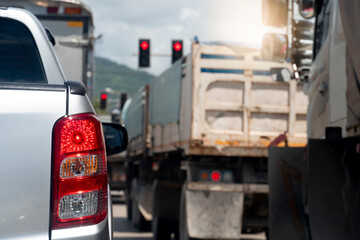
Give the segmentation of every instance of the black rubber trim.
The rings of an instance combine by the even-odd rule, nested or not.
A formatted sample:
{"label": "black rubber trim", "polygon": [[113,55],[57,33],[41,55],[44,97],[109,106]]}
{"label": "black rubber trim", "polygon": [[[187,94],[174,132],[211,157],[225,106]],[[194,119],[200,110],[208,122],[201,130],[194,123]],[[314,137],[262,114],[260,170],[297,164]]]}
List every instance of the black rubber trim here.
{"label": "black rubber trim", "polygon": [[86,94],[86,90],[85,86],[82,82],[78,81],[67,81],[65,84],[70,87],[70,92],[71,94],[80,95],[84,95]]}
{"label": "black rubber trim", "polygon": [[0,83],[0,89],[11,90],[25,90],[44,91],[66,91],[66,85],[59,85],[55,84],[55,85],[50,84],[36,83]]}
{"label": "black rubber trim", "polygon": [[355,81],[357,86],[358,91],[360,94],[360,82],[358,78],[357,74],[354,67],[353,68],[353,64],[352,67],[353,73],[355,77]]}
{"label": "black rubber trim", "polygon": [[54,20],[71,21],[85,21],[90,20],[90,17],[88,16],[83,15],[79,16],[72,16],[60,15],[56,15],[50,16],[52,15],[46,15],[36,14],[36,17],[41,20]]}

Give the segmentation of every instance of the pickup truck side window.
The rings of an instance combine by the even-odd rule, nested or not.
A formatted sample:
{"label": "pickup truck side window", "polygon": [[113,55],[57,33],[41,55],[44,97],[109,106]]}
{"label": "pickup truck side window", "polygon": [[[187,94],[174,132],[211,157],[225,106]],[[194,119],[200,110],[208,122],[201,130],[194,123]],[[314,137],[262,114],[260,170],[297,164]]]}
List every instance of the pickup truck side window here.
{"label": "pickup truck side window", "polygon": [[314,55],[313,53],[314,59],[319,52],[323,44],[327,38],[329,32],[330,18],[330,4],[331,4],[329,0],[323,0],[319,1],[320,6],[321,4],[320,10],[317,14],[317,18],[315,28],[315,38]]}
{"label": "pickup truck side window", "polygon": [[0,82],[13,83],[47,83],[46,77],[38,49],[34,39],[29,29],[22,23],[15,20],[0,18]]}

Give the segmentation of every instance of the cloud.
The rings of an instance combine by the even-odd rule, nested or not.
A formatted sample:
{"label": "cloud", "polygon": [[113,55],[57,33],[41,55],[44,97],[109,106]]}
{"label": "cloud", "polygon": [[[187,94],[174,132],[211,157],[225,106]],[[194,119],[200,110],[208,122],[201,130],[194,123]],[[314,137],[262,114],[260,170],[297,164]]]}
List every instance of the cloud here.
{"label": "cloud", "polygon": [[[190,40],[196,35],[203,41],[220,41],[222,40],[243,42],[253,39],[257,41],[261,34],[257,25],[261,24],[260,14],[261,0],[150,0],[105,0],[101,1],[97,0],[81,0],[85,3],[89,5],[93,12],[97,34],[103,34],[102,40],[97,43],[95,49],[96,55],[108,58],[119,63],[125,64],[133,68],[137,68],[138,58],[132,54],[138,52],[138,38],[151,38],[151,49],[152,53],[161,53],[170,54],[171,50],[171,39],[184,39],[184,54],[189,53],[191,44]],[[153,74],[159,74],[171,65],[171,58],[161,57],[151,57],[151,67],[148,71]]]}
{"label": "cloud", "polygon": [[180,18],[182,21],[197,20],[198,20],[201,14],[196,10],[187,8],[183,8],[185,9],[181,9],[180,14]]}

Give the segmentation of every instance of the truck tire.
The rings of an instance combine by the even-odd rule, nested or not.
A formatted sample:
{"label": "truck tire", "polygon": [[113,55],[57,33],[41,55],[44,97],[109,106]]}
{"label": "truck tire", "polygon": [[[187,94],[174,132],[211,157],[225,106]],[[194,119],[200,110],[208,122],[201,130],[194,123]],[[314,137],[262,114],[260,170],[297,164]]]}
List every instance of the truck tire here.
{"label": "truck tire", "polygon": [[132,219],[132,201],[130,196],[128,195],[127,194],[126,201],[127,217],[128,221],[131,221]]}
{"label": "truck tire", "polygon": [[165,220],[158,217],[153,217],[152,224],[152,233],[153,231],[154,240],[170,240],[171,238],[171,236],[172,224]]}
{"label": "truck tire", "polygon": [[130,163],[129,169],[126,170],[126,177],[125,192],[125,199],[127,211],[127,217],[128,221],[131,221],[132,219],[132,195],[131,197],[132,193],[131,191],[132,185],[131,176],[129,172],[130,172],[131,167]]}
{"label": "truck tire", "polygon": [[268,227],[265,231],[266,240],[270,240],[269,234],[269,230]]}
{"label": "truck tire", "polygon": [[188,232],[186,218],[186,200],[185,196],[186,190],[186,183],[184,183],[181,194],[180,210],[179,221],[179,240],[194,240],[194,239],[189,237]]}
{"label": "truck tire", "polygon": [[152,220],[152,230],[155,240],[170,240],[173,232],[174,234],[174,239],[179,240],[179,223],[178,219],[179,207],[179,202],[181,190],[181,186],[179,183],[179,187],[173,187],[178,185],[176,181],[162,180],[158,180],[154,182],[153,189],[153,197]]}
{"label": "truck tire", "polygon": [[149,225],[149,224],[145,219],[138,207],[138,204],[136,194],[137,179],[134,178],[132,181],[131,190],[131,214],[131,221],[134,227],[141,231],[147,230]]}

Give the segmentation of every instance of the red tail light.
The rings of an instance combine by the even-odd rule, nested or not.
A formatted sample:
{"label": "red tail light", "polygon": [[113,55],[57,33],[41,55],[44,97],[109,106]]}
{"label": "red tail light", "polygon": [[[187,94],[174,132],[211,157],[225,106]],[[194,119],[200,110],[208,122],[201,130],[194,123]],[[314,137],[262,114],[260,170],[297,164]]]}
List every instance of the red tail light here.
{"label": "red tail light", "polygon": [[47,9],[47,13],[53,14],[57,14],[59,10],[59,7],[48,7]]}
{"label": "red tail light", "polygon": [[57,229],[95,224],[99,223],[105,219],[107,214],[107,163],[104,143],[103,139],[101,123],[93,114],[81,114],[61,119],[55,126],[53,136],[54,148],[52,180],[52,229]]}
{"label": "red tail light", "polygon": [[214,171],[211,173],[211,177],[212,181],[218,182],[219,180],[220,182],[221,177],[221,173],[218,171]]}

